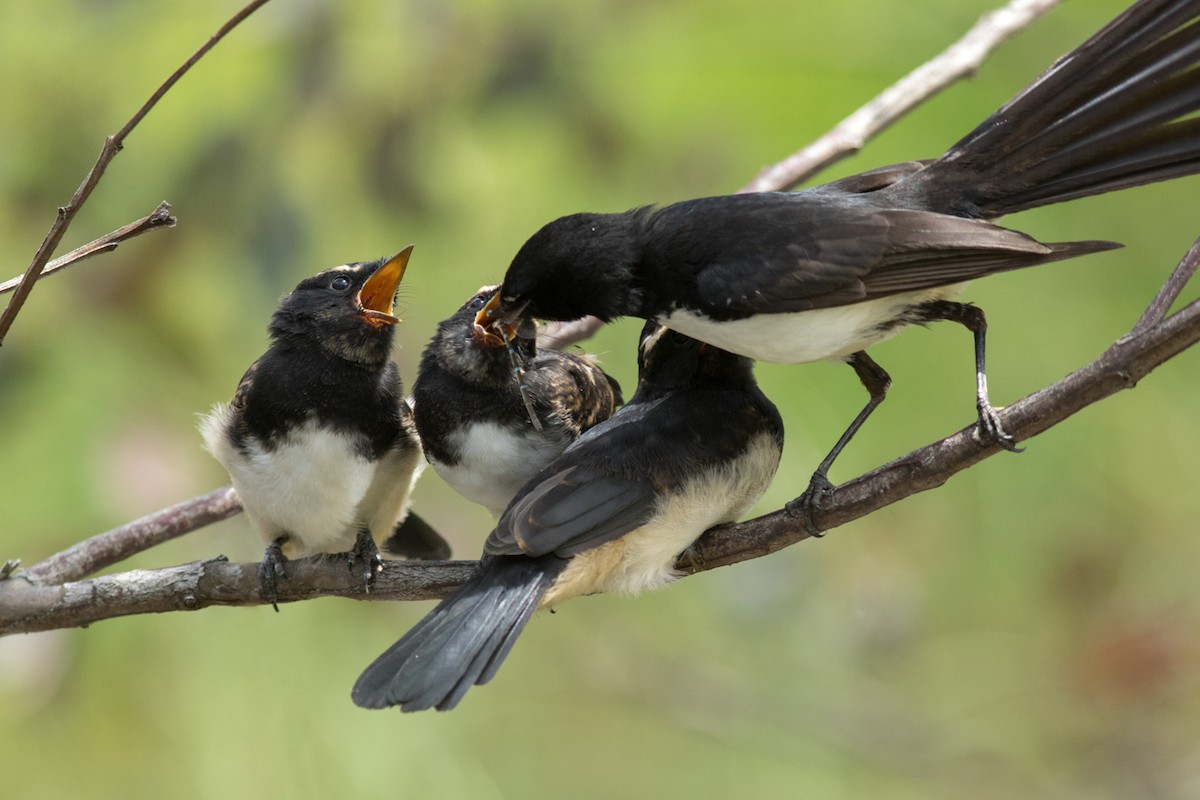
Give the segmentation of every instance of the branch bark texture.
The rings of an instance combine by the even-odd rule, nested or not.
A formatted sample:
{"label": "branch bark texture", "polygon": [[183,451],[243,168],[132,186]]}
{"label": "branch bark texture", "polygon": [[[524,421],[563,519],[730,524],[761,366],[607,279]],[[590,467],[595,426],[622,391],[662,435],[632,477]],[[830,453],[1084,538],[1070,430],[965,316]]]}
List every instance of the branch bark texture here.
{"label": "branch bark texture", "polygon": [[[40,279],[61,270],[79,263],[95,255],[114,251],[121,243],[153,230],[174,227],[177,221],[171,214],[171,205],[164,200],[151,214],[122,227],[47,263],[36,278]],[[21,276],[0,283],[0,294],[12,292],[20,287],[25,277]]]}

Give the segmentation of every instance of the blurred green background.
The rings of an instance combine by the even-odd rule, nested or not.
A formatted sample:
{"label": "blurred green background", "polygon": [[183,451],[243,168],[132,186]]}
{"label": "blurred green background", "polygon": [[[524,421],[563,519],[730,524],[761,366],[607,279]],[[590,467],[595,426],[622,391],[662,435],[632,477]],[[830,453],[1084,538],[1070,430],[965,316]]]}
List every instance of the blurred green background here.
{"label": "blurred green background", "polygon": [[[588,597],[534,621],[498,677],[449,714],[366,713],[349,703],[349,688],[361,669],[430,608],[428,604],[322,602],[113,620],[85,629],[0,640],[0,762],[6,798],[447,797],[622,797],[1179,798],[1200,796],[1200,609],[1196,384],[1200,355],[1192,351],[1126,391],[1030,442],[1024,455],[999,455],[948,483],[825,537],[636,599]],[[496,282],[523,239],[552,217],[732,191],[830,126],[960,35],[997,0],[686,2],[283,2],[255,14],[177,86],[134,133],[64,241],[64,251],[172,201],[180,223],[39,284],[0,352],[0,557],[34,562],[87,536],[228,482],[200,445],[195,416],[230,395],[243,370],[265,347],[265,325],[277,299],[303,277],[331,265],[417,247],[402,293],[398,359],[407,382],[432,328],[482,284]],[[0,0],[0,240],[7,276],[20,273],[101,147],[172,69],[239,6],[235,4]],[[1087,362],[1128,329],[1200,229],[1195,178],[1025,214],[1009,222],[1046,240],[1113,238],[1128,249],[977,283],[968,295],[988,311],[992,399],[1009,403]],[[891,395],[831,476],[838,482],[970,423],[973,415],[970,336],[953,324],[915,330],[872,351],[896,379]],[[823,178],[940,152],[1048,64],[1120,11],[1121,1],[1070,2],[1001,50],[973,80],[942,95]],[[759,378],[789,427],[785,462],[760,511],[791,499],[865,398],[849,368],[761,365]],[[254,562],[262,548],[240,516],[141,555],[121,568],[170,565],[219,554]],[[454,497],[430,471],[417,489],[416,508],[470,558],[490,528],[488,514]],[[631,392],[636,321],[623,321],[589,343]]]}

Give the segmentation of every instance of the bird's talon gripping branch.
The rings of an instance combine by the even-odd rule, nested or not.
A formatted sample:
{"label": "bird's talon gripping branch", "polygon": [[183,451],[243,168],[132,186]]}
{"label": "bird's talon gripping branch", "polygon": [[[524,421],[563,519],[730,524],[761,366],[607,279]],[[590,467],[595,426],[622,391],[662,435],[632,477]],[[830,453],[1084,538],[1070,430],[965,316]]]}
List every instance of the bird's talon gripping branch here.
{"label": "bird's talon gripping branch", "polygon": [[788,502],[785,507],[789,514],[799,517],[809,535],[814,538],[822,538],[825,534],[815,523],[814,514],[833,493],[835,487],[823,474],[813,474],[809,486],[802,495]]}
{"label": "bird's talon gripping branch", "polygon": [[995,442],[1007,451],[1016,453],[1023,452],[1024,448],[1017,445],[1015,438],[1004,429],[997,411],[990,406],[979,408],[979,421],[976,429],[979,440],[984,443]]}
{"label": "bird's talon gripping branch", "polygon": [[347,554],[348,567],[352,574],[359,570],[364,582],[364,590],[369,593],[378,575],[382,570],[382,560],[377,546],[369,530],[363,529],[358,533],[354,546]]}
{"label": "bird's talon gripping branch", "polygon": [[273,541],[268,545],[264,553],[264,557],[259,568],[259,578],[262,595],[272,606],[277,613],[279,611],[277,603],[277,591],[278,581],[285,576],[285,563],[286,559],[282,552],[281,546],[284,539],[280,538]]}

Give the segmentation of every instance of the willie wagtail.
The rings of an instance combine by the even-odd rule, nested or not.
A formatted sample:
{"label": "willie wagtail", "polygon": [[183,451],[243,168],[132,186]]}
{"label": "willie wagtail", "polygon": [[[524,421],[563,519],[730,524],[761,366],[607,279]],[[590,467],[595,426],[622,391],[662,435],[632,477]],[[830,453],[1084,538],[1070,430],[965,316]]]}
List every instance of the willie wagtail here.
{"label": "willie wagtail", "polygon": [[951,319],[973,331],[980,431],[1009,449],[1017,449],[989,403],[985,375],[985,317],[979,308],[951,300],[970,279],[1119,247],[1116,242],[1090,241],[1047,244],[989,222],[1012,212],[1200,172],[1200,120],[1191,115],[1200,107],[1200,25],[1198,0],[1141,0],[1052,67],[938,159],[886,167],[806,190],[712,197],[612,214],[575,214],[547,224],[524,244],[508,269],[498,297],[478,318],[483,325],[505,322],[521,314],[556,320],[591,314],[606,320],[627,315],[652,319],[701,340],[756,359],[790,364],[837,358],[849,362],[869,391],[871,399],[817,469],[807,491],[794,503],[812,531],[812,508],[831,487],[826,477],[833,460],[885,395],[891,378],[864,350],[912,324]]}
{"label": "willie wagtail", "polygon": [[220,404],[200,422],[206,447],[228,471],[252,525],[268,545],[260,572],[265,595],[274,605],[276,580],[283,575],[283,560],[320,553],[351,552],[351,567],[359,563],[369,584],[378,568],[378,542],[400,556],[445,558],[450,553],[442,539],[421,521],[407,522],[409,496],[422,457],[411,412],[404,399],[398,370],[389,357],[397,318],[393,314],[394,298],[410,257],[411,245],[392,258],[333,267],[303,281],[282,300],[269,325],[270,346],[245,373],[230,404]]}
{"label": "willie wagtail", "polygon": [[520,490],[485,543],[484,556],[476,573],[366,669],[351,692],[355,704],[372,709],[398,705],[405,711],[454,708],[472,684],[481,684],[493,677],[534,611],[573,597],[600,592],[634,593],[662,586],[674,578],[676,558],[708,528],[744,514],[767,487],[779,463],[784,431],[777,409],[756,386],[752,361],[648,322],[641,339],[638,388],[633,398],[610,418],[585,433]]}
{"label": "willie wagtail", "polygon": [[610,417],[621,400],[619,384],[600,369],[589,356],[538,348],[530,324],[525,335],[513,335],[507,344],[499,336],[474,336],[475,316],[498,287],[483,287],[453,315],[442,322],[423,353],[413,391],[414,418],[428,462],[453,489],[498,517],[518,490],[587,429]]}

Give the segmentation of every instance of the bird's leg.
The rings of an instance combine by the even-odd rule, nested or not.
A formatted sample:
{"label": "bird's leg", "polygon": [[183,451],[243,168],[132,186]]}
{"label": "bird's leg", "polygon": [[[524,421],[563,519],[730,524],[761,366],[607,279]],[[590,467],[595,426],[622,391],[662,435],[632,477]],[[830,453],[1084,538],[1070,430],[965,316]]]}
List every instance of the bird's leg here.
{"label": "bird's leg", "polygon": [[384,543],[384,549],[393,554],[415,560],[447,560],[451,554],[450,545],[427,523],[411,511],[404,520],[396,526],[393,533]]}
{"label": "bird's leg", "polygon": [[886,396],[891,380],[889,374],[863,351],[858,351],[847,358],[847,362],[855,371],[870,396],[867,403],[841,436],[827,456],[822,460],[813,474],[808,487],[801,496],[789,502],[786,507],[789,513],[800,516],[809,535],[819,537],[823,535],[814,523],[813,514],[832,491],[833,486],[827,477],[829,471],[836,458]]}
{"label": "bird's leg", "polygon": [[951,301],[931,301],[920,306],[922,321],[946,320],[959,323],[972,332],[974,338],[978,424],[980,439],[993,440],[1009,452],[1019,452],[1024,449],[1017,446],[1014,437],[1004,430],[997,411],[989,402],[985,361],[985,339],[987,326],[985,314],[981,309],[973,305]]}
{"label": "bird's leg", "polygon": [[259,568],[259,575],[260,585],[263,597],[269,602],[277,613],[279,611],[277,603],[277,582],[285,576],[284,564],[287,560],[282,552],[282,545],[289,538],[287,534],[283,534],[272,541],[265,549],[264,556]]}
{"label": "bird's leg", "polygon": [[361,574],[364,580],[365,589],[368,593],[376,578],[378,573],[382,571],[382,560],[378,549],[369,529],[364,527],[359,530],[354,546],[347,554],[348,565],[351,572],[355,572],[356,568],[361,568]]}

